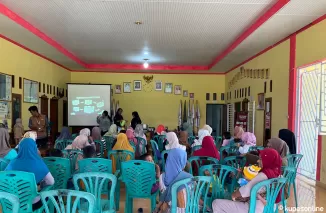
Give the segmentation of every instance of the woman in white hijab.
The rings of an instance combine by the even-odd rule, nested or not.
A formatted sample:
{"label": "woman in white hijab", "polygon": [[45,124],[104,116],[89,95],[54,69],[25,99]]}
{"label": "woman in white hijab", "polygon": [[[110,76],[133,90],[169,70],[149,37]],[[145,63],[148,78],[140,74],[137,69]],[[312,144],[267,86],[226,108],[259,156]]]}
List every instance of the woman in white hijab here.
{"label": "woman in white hijab", "polygon": [[209,125],[205,124],[202,129],[205,130],[207,130],[211,136],[212,132],[212,129]]}
{"label": "woman in white hijab", "polygon": [[209,136],[211,136],[208,130],[204,129],[200,129],[198,132],[198,139],[195,139],[193,145],[192,143],[192,147],[197,146],[201,146],[202,144],[202,139],[203,141],[204,137]]}
{"label": "woman in white hijab", "polygon": [[168,142],[168,143],[165,147],[166,150],[175,149],[175,148],[179,148],[183,150],[186,150],[186,146],[179,144],[179,141],[177,136],[174,132],[170,132],[166,134],[166,139]]}

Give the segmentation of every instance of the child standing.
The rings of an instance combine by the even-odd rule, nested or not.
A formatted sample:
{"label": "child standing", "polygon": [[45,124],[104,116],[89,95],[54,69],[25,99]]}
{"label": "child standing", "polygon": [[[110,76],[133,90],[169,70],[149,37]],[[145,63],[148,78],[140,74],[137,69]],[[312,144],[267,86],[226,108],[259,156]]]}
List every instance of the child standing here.
{"label": "child standing", "polygon": [[18,145],[24,134],[24,128],[22,124],[22,121],[19,117],[18,119],[17,117],[16,122],[14,126],[14,131],[15,145]]}

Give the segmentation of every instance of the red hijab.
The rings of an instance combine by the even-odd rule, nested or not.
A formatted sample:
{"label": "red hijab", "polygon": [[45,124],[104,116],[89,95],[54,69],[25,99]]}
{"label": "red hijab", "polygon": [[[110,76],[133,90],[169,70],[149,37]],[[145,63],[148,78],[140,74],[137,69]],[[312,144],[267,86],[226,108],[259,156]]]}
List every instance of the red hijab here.
{"label": "red hijab", "polygon": [[210,136],[205,136],[203,139],[202,144],[202,148],[198,150],[193,153],[193,156],[203,156],[212,157],[217,159],[220,160],[220,154],[216,147],[215,146],[214,139]]}
{"label": "red hijab", "polygon": [[[281,175],[281,171],[282,159],[278,152],[275,150],[271,148],[265,148],[264,150],[260,150],[259,153],[259,155],[262,161],[262,164],[263,168],[259,171],[262,172],[269,178],[267,179],[277,178]],[[279,193],[276,199],[276,203],[279,203],[281,200],[281,193]]]}

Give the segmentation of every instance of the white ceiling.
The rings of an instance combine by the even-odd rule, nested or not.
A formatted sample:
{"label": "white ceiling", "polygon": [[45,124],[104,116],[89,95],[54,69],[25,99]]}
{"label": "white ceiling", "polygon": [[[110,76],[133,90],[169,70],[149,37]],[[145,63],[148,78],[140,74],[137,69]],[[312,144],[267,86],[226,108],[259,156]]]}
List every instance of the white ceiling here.
{"label": "white ceiling", "polygon": [[[188,65],[207,66],[245,30],[259,17],[275,4],[276,0],[13,0],[0,0],[0,2],[54,40],[87,64],[137,64],[142,63],[144,58],[148,58],[151,64],[168,65]],[[219,72],[224,72],[248,58],[306,25],[317,18],[326,13],[326,0],[293,0],[253,33],[226,57],[213,67],[212,71]],[[84,68],[27,30],[5,16],[0,15],[0,34],[9,38],[71,69],[81,69]],[[144,23],[138,26],[133,23],[138,20]]]}

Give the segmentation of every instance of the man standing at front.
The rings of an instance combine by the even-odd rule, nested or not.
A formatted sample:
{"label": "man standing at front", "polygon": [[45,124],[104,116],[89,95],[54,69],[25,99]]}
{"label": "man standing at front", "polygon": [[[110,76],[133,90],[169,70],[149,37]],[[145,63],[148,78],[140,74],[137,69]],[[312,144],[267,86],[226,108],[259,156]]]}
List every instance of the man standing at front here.
{"label": "man standing at front", "polygon": [[37,138],[36,142],[38,147],[46,147],[48,140],[47,134],[47,130],[48,122],[46,116],[41,114],[38,112],[38,108],[35,106],[31,106],[29,109],[30,112],[32,116],[30,117],[29,122],[29,128],[32,130],[37,132]]}

